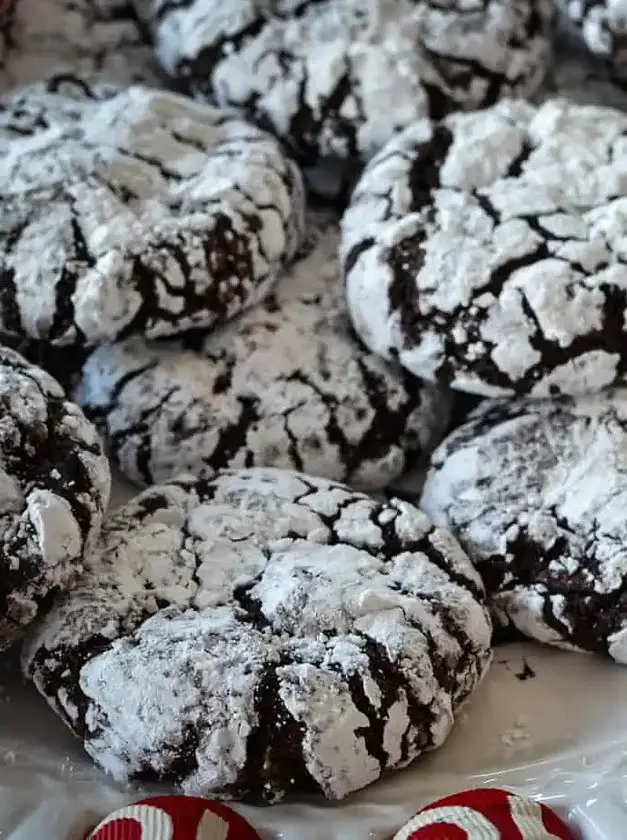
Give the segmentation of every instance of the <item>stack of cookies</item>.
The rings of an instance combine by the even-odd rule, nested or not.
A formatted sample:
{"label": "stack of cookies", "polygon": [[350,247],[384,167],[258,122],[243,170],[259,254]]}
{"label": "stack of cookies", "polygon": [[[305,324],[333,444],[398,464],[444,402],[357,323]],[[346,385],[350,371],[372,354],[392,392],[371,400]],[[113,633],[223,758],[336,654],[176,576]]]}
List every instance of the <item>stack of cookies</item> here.
{"label": "stack of cookies", "polygon": [[[622,103],[620,42],[627,24],[613,15],[613,3],[568,3],[557,9],[551,0],[229,0],[154,0],[150,7],[134,0],[16,0],[0,17],[0,563],[0,649],[21,642],[23,671],[83,743],[88,754],[118,781],[166,782],[184,790],[271,804],[290,793],[319,793],[338,800],[445,742],[459,709],[490,668],[493,623],[563,647],[603,652],[627,662],[627,552],[627,397],[620,388],[627,369],[627,113],[589,100]],[[127,506],[108,512],[112,469],[142,490]],[[408,472],[428,465],[426,483],[404,501],[392,489]],[[459,425],[459,403],[464,394],[481,404]],[[566,36],[579,44],[568,56],[575,78],[558,58]]]}

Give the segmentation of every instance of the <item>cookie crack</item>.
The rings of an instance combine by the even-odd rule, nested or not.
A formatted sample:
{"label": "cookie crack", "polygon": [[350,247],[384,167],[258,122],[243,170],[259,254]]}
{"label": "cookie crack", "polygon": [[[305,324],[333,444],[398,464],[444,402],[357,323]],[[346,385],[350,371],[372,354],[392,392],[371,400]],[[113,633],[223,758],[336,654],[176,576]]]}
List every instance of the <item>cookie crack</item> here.
{"label": "cookie crack", "polygon": [[[404,691],[407,702],[407,711],[410,724],[403,733],[401,740],[401,765],[416,757],[417,753],[422,752],[430,747],[428,736],[436,716],[431,706],[421,703],[415,696],[405,674],[399,666],[391,657],[383,644],[364,632],[356,631],[355,635],[364,639],[371,674],[381,692],[388,712],[394,702],[400,695],[393,696],[393,686],[398,686]],[[383,749],[383,737],[381,737],[381,749]]]}
{"label": "cookie crack", "polygon": [[[220,61],[232,53],[237,53],[247,41],[255,38],[260,35],[267,23],[266,15],[259,14],[252,21],[238,31],[215,38],[212,44],[204,47],[192,58],[180,59],[176,68],[177,73],[188,79],[193,77],[194,81],[202,85],[203,92],[209,100],[215,103],[211,81],[213,72]],[[169,14],[178,10],[189,8],[196,0],[165,0],[156,10],[154,14],[155,25],[159,25]]]}
{"label": "cookie crack", "polygon": [[[262,572],[252,580],[233,589],[233,597],[239,608],[238,617],[250,624],[261,633],[272,630],[272,623],[265,617],[261,600],[252,596],[251,591],[263,580],[264,572]],[[268,560],[268,553],[264,551]]]}
{"label": "cookie crack", "polygon": [[111,452],[114,456],[116,465],[120,465],[119,451],[127,443],[129,438],[136,437],[137,445],[135,452],[135,466],[137,473],[146,485],[152,484],[152,471],[150,465],[152,454],[152,440],[149,422],[152,417],[158,416],[160,412],[178,390],[180,386],[176,385],[168,390],[155,405],[141,411],[136,422],[122,429],[118,429],[108,435]]}
{"label": "cookie crack", "polygon": [[[544,620],[560,637],[581,649],[607,653],[607,638],[622,628],[627,610],[627,579],[611,592],[595,592],[594,582],[599,576],[599,562],[591,551],[594,547],[590,541],[574,555],[578,565],[575,573],[562,563],[564,558],[573,557],[573,548],[566,535],[560,534],[548,548],[529,536],[527,528],[521,526],[515,538],[506,540],[506,555],[493,555],[478,559],[477,568],[483,579],[489,596],[498,602],[499,598],[519,589],[534,589],[543,599],[542,615]],[[557,597],[562,618],[556,614],[556,607],[552,601]],[[568,533],[577,536],[576,532],[568,527]],[[557,517],[556,522],[560,528],[561,518]]]}
{"label": "cookie crack", "polygon": [[[369,517],[372,522],[381,530],[385,547],[384,562],[389,563],[394,557],[405,552],[425,555],[430,562],[435,566],[454,584],[464,590],[470,592],[477,602],[484,603],[485,597],[482,588],[469,578],[458,572],[450,565],[429,539],[439,531],[435,526],[431,527],[423,537],[417,540],[401,540],[396,530],[396,518],[381,522],[380,517],[382,507],[371,510]],[[364,546],[364,550],[368,550],[368,547]]]}
{"label": "cookie crack", "polygon": [[307,769],[304,758],[304,743],[305,729],[289,712],[280,696],[280,680],[277,672],[279,668],[295,663],[283,653],[278,662],[266,666],[255,691],[254,712],[257,722],[247,738],[245,762],[232,788],[234,795],[246,802],[264,805],[271,804],[292,791],[303,793],[321,793],[320,788]]}
{"label": "cookie crack", "polygon": [[[86,723],[87,714],[91,701],[80,688],[80,675],[84,666],[114,645],[122,630],[121,624],[118,620],[117,631],[113,637],[94,634],[85,640],[67,645],[63,644],[50,649],[44,646],[40,646],[33,657],[26,663],[25,673],[35,681],[38,689],[53,707],[78,738],[88,740],[90,736],[90,731]],[[71,712],[67,712],[66,705],[70,708]]]}
{"label": "cookie crack", "polygon": [[[383,458],[390,452],[390,441],[401,441],[406,437],[406,445],[403,450],[404,470],[413,465],[419,459],[421,452],[420,442],[417,438],[407,439],[406,431],[407,419],[422,403],[422,391],[414,386],[406,390],[404,399],[396,409],[392,409],[386,396],[386,389],[383,377],[369,369],[364,358],[357,356],[356,361],[365,385],[365,391],[369,404],[373,409],[372,418],[358,445],[354,447],[350,461],[347,465],[347,472],[350,477],[365,462]],[[400,453],[402,447],[399,443],[398,448]]]}
{"label": "cookie crack", "polygon": [[[73,328],[76,333],[76,343],[79,345],[84,343],[84,335],[74,321],[74,306],[72,298],[76,291],[79,275],[75,265],[71,271],[66,262],[62,268],[60,277],[55,286],[55,301],[53,318],[47,332],[47,337],[50,342],[54,342],[64,337],[67,332]],[[94,267],[95,261],[90,252],[78,219],[74,200],[71,207],[72,217],[70,222],[74,249],[74,258],[82,269]]]}

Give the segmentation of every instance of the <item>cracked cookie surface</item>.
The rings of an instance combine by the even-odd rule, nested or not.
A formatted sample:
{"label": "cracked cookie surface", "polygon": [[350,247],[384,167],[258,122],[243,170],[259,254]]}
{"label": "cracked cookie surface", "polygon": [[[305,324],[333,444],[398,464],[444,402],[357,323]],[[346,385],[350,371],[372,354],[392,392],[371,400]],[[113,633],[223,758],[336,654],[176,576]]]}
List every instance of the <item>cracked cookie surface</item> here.
{"label": "cracked cookie surface", "polygon": [[627,531],[624,514],[627,497],[627,391],[615,388],[602,394],[540,402],[514,401],[508,404],[493,400],[480,407],[466,424],[449,436],[434,453],[420,503],[437,524],[450,528],[468,552],[482,576],[497,620],[513,625],[528,637],[564,648],[608,653],[618,662],[627,663],[627,601],[624,584],[627,577]]}
{"label": "cracked cookie surface", "polygon": [[110,471],[95,429],[77,406],[66,400],[62,389],[54,379],[10,349],[0,347],[0,650],[4,650],[21,636],[27,627],[40,613],[54,594],[65,591],[80,570],[84,554],[92,547],[109,500]]}
{"label": "cracked cookie surface", "polygon": [[161,73],[153,56],[153,47],[146,16],[140,13],[139,3],[134,0],[14,0],[9,2],[6,13],[0,12],[0,94],[14,87],[30,84],[52,74],[69,73],[104,74],[110,81],[122,84],[140,83],[162,86]]}
{"label": "cracked cookie surface", "polygon": [[428,0],[263,0],[155,0],[154,15],[157,51],[166,70],[199,94],[222,105],[234,105],[285,140],[302,163],[312,165],[324,156],[365,161],[397,131],[422,116],[439,118],[452,111],[487,106],[503,96],[527,96],[542,82],[550,50],[547,34],[553,6],[549,0],[455,0],[444,3]]}
{"label": "cracked cookie surface", "polygon": [[290,468],[341,481],[363,489],[378,489],[389,484],[435,445],[447,428],[450,398],[438,388],[415,379],[400,368],[388,364],[362,347],[353,336],[344,308],[344,293],[337,253],[339,237],[337,219],[325,214],[310,214],[306,246],[266,300],[223,329],[200,339],[198,348],[187,349],[180,343],[148,343],[138,338],[96,349],[85,364],[74,398],[104,432],[113,461],[131,481],[145,485],[167,480],[184,470],[195,473],[200,467],[271,466]]}
{"label": "cracked cookie surface", "polygon": [[402,767],[446,739],[458,707],[471,695],[489,666],[491,626],[479,577],[451,534],[434,528],[423,513],[402,501],[380,502],[338,484],[288,471],[256,468],[180,479],[146,490],[106,521],[81,583],[37,627],[24,649],[23,669],[85,745],[86,751],[118,780],[166,780],[186,790],[270,803],[291,792],[320,792],[336,800],[376,780],[387,770]]}
{"label": "cracked cookie surface", "polygon": [[266,295],[280,270],[294,255],[302,234],[304,201],[301,176],[295,165],[284,157],[276,140],[227,113],[167,92],[136,87],[80,98],[74,80],[57,92],[39,84],[14,94],[0,113],[0,276],[0,330],[60,345],[92,345],[138,333],[151,338],[221,323]]}
{"label": "cracked cookie surface", "polygon": [[6,155],[11,148],[11,141],[29,138],[39,132],[64,125],[70,126],[80,121],[83,117],[86,105],[92,105],[116,96],[122,91],[119,85],[106,81],[101,77],[90,74],[60,73],[49,75],[30,84],[14,88],[0,97],[0,156]]}
{"label": "cracked cookie surface", "polygon": [[624,243],[627,226],[627,115],[612,109],[578,105],[556,98],[538,107],[519,101],[505,101],[485,111],[451,116],[442,122],[420,121],[390,142],[365,170],[342,222],[342,249],[348,308],[358,335],[373,351],[398,360],[414,374],[483,396],[576,394],[597,391],[622,380],[627,369],[627,256]]}

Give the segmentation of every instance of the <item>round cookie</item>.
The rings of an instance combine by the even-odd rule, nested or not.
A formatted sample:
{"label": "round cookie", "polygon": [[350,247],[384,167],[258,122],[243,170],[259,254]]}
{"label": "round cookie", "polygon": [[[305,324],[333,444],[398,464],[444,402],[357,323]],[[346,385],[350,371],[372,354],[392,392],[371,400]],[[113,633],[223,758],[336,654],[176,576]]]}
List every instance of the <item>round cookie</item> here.
{"label": "round cookie", "polygon": [[23,669],[84,744],[89,755],[118,780],[165,781],[186,791],[270,803],[289,793],[319,792],[337,800],[379,778],[385,771],[401,767],[446,740],[458,709],[480,682],[490,662],[491,627],[480,578],[449,533],[435,529],[420,510],[400,501],[379,502],[342,485],[288,471],[255,468],[186,477],[146,490],[105,521],[97,549],[90,555],[82,582],[37,627],[24,648]]}
{"label": "round cookie", "polygon": [[439,118],[452,111],[486,106],[504,95],[526,96],[536,91],[542,80],[550,52],[548,33],[552,16],[551,0],[485,0],[481,3],[402,0],[319,0],[264,2],[205,0],[156,0],[153,7],[156,48],[165,69],[196,93],[222,105],[235,106],[285,140],[300,161],[311,167],[321,158],[367,160],[398,130],[424,116]]}
{"label": "round cookie", "polygon": [[479,113],[454,115],[441,122],[419,121],[391,142],[367,167],[342,221],[342,248],[348,307],[357,333],[373,351],[398,360],[414,374],[483,396],[573,394],[597,391],[623,379],[627,368],[627,275],[624,244],[627,213],[627,115],[611,109],[577,105],[557,98],[538,107],[519,101],[506,101]]}
{"label": "round cookie", "polygon": [[592,54],[602,59],[608,66],[615,78],[623,83],[627,82],[627,7],[622,0],[558,0],[558,5],[580,33],[585,44]]}
{"label": "round cookie", "polygon": [[538,402],[490,402],[481,407],[434,452],[420,503],[437,524],[450,528],[468,552],[483,577],[494,613],[500,621],[510,623],[527,636],[562,648],[609,653],[618,662],[627,663],[627,603],[624,596],[627,573],[627,526],[624,513],[627,496],[627,391],[620,389],[589,396]]}
{"label": "round cookie", "polygon": [[13,0],[4,15],[0,7],[0,94],[15,87],[29,84],[51,74],[70,73],[104,74],[109,80],[122,84],[142,83],[161,87],[163,76],[153,56],[152,42],[145,14],[141,15],[134,0],[22,0]]}
{"label": "round cookie", "polygon": [[10,349],[0,347],[0,570],[2,578],[0,589],[0,652],[9,647],[46,606],[53,595],[65,591],[81,569],[84,554],[91,549],[109,501],[110,471],[95,430],[77,406],[67,401],[61,386],[47,374]]}
{"label": "round cookie", "polygon": [[[227,113],[174,94],[141,87],[123,89],[102,99],[47,92],[35,85],[32,100],[17,116],[10,102],[0,119],[10,129],[0,136],[0,274],[0,330],[58,344],[97,344],[139,332],[150,338],[222,323],[269,292],[277,273],[296,251],[302,234],[304,201],[301,177],[295,165],[284,157],[276,140]],[[48,115],[16,137],[15,120],[29,119],[39,110]]]}
{"label": "round cookie", "polygon": [[307,249],[280,280],[274,294],[225,328],[201,340],[196,352],[181,346],[134,339],[96,349],[86,362],[74,397],[90,417],[98,422],[108,442],[112,460],[131,481],[144,485],[166,481],[182,471],[196,472],[202,467],[271,466],[291,468],[349,483],[362,489],[378,489],[389,484],[439,441],[447,427],[450,397],[435,387],[421,382],[363,349],[353,337],[344,309],[344,298],[337,253],[339,236],[336,221],[328,216],[311,214]]}

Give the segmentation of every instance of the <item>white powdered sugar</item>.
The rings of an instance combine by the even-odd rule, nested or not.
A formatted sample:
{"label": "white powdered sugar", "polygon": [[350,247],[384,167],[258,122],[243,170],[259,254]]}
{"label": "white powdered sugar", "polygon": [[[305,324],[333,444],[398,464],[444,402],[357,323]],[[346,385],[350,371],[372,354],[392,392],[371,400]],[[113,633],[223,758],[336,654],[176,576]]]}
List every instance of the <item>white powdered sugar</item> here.
{"label": "white powdered sugar", "polygon": [[368,159],[396,132],[421,117],[492,104],[499,96],[533,94],[543,79],[550,51],[548,34],[552,8],[549,0],[455,0],[448,2],[401,0],[320,0],[267,2],[195,0],[181,4],[158,0],[153,4],[157,51],[168,73],[183,79],[196,92],[223,105],[234,105],[271,128],[309,165],[319,157]]}
{"label": "white powdered sugar", "polygon": [[[279,269],[293,256],[300,242],[303,224],[303,193],[300,175],[272,138],[225,113],[173,94],[135,86],[99,99],[49,91],[43,106],[41,88],[35,87],[26,120],[41,107],[47,118],[20,136],[15,135],[16,113],[11,107],[0,113],[0,191],[4,197],[0,211],[0,261],[11,279],[0,305],[0,327],[7,332],[61,344],[105,342],[125,333],[141,333],[152,337],[220,323],[267,294]],[[50,105],[54,95],[64,100]]]}
{"label": "white powdered sugar", "polygon": [[362,349],[353,336],[344,310],[343,287],[337,253],[339,235],[336,221],[324,214],[311,214],[306,251],[281,278],[273,295],[230,325],[207,336],[195,352],[178,344],[150,343],[137,339],[97,348],[85,363],[74,398],[103,428],[113,460],[130,480],[143,485],[164,481],[182,471],[196,472],[200,467],[269,466],[293,468],[372,490],[384,487],[402,474],[408,465],[435,445],[448,425],[449,396],[433,386],[414,381],[404,372]]}
{"label": "white powdered sugar", "polygon": [[158,86],[162,85],[161,74],[154,58],[150,34],[146,19],[136,7],[136,0],[10,0],[11,10],[0,21],[0,95],[17,86],[30,84],[48,76],[68,74],[100,74],[108,80],[122,84],[140,83]]}
{"label": "white powdered sugar", "polygon": [[574,394],[598,390],[622,379],[627,368],[624,314],[627,300],[624,238],[627,230],[627,115],[608,108],[578,105],[554,98],[539,107],[517,101],[505,101],[486,111],[452,116],[439,123],[419,121],[393,141],[367,167],[343,219],[342,244],[349,311],[358,334],[373,351],[396,359],[417,375],[484,396]]}
{"label": "white powdered sugar", "polygon": [[595,396],[540,402],[485,403],[435,451],[420,503],[439,525],[451,528],[477,565],[486,585],[495,613],[529,636],[543,642],[567,648],[609,652],[618,662],[627,663],[624,640],[627,632],[627,614],[623,592],[627,569],[625,506],[627,502],[627,390],[611,390]]}
{"label": "white powdered sugar", "polygon": [[122,87],[89,76],[68,74],[39,81],[20,87],[16,87],[0,98],[0,149],[3,156],[11,146],[11,142],[55,126],[76,124],[83,118],[86,101],[92,105],[99,101],[108,99],[119,94]]}
{"label": "white powdered sugar", "polygon": [[399,500],[383,504],[345,487],[289,471],[253,468],[186,477],[149,489],[108,519],[80,584],[37,626],[24,650],[24,670],[82,740],[91,756],[118,779],[165,779],[187,790],[271,802],[290,792],[320,791],[335,800],[377,779],[386,770],[402,766],[445,740],[460,704],[473,692],[489,665],[491,628],[478,575],[454,539],[434,528],[422,512]]}
{"label": "white powdered sugar", "polygon": [[67,402],[59,385],[42,370],[28,363],[14,351],[0,348],[0,543],[0,566],[3,582],[0,597],[0,651],[14,642],[38,614],[50,595],[66,590],[81,568],[84,554],[91,549],[109,500],[110,472],[95,431],[77,406]]}

